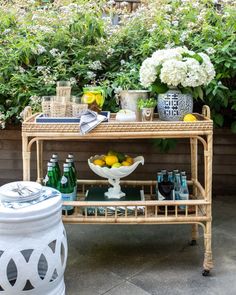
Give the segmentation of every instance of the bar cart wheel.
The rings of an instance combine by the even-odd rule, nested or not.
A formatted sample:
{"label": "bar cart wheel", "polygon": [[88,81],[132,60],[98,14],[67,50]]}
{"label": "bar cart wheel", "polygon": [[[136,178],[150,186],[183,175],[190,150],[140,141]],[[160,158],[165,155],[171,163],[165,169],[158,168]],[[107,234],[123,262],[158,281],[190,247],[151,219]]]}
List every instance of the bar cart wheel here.
{"label": "bar cart wheel", "polygon": [[191,240],[189,243],[190,246],[196,246],[197,245],[197,241],[195,240]]}
{"label": "bar cart wheel", "polygon": [[202,271],[202,275],[206,277],[206,276],[210,276],[210,270],[203,269],[205,270]]}

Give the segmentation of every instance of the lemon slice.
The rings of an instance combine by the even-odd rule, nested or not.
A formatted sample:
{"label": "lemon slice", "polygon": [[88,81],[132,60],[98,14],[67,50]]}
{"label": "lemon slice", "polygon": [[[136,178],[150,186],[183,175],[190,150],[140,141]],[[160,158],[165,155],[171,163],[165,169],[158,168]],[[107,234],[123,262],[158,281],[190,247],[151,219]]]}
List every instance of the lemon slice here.
{"label": "lemon slice", "polygon": [[82,98],[83,98],[84,103],[90,104],[94,102],[96,98],[97,97],[93,94],[91,93],[87,93],[85,94],[84,94]]}
{"label": "lemon slice", "polygon": [[96,96],[96,101],[97,105],[101,107],[103,104],[104,100],[102,94],[98,94],[94,95]]}

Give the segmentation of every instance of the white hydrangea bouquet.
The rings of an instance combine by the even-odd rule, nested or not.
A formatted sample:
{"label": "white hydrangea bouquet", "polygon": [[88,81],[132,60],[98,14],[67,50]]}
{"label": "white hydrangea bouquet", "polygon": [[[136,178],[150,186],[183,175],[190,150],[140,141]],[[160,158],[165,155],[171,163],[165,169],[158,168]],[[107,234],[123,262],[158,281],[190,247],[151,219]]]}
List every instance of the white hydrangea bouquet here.
{"label": "white hydrangea bouquet", "polygon": [[152,87],[152,91],[158,93],[165,93],[169,88],[178,87],[183,93],[191,93],[195,97],[203,98],[203,92],[201,86],[208,85],[215,76],[215,72],[213,64],[212,64],[208,55],[204,53],[196,53],[187,49],[186,47],[177,47],[175,48],[159,50],[154,52],[152,56],[144,60],[140,69],[140,82],[145,87]]}

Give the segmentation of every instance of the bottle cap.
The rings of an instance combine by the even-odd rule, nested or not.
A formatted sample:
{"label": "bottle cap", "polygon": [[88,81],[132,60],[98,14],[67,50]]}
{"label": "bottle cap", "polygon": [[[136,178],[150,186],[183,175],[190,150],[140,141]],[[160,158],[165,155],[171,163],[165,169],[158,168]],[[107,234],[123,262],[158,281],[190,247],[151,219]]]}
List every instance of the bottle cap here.
{"label": "bottle cap", "polygon": [[51,155],[53,156],[50,158],[54,159],[58,159],[58,155],[59,154],[55,153]]}
{"label": "bottle cap", "polygon": [[70,159],[74,159],[74,155],[72,154],[68,154],[68,157],[66,158]]}

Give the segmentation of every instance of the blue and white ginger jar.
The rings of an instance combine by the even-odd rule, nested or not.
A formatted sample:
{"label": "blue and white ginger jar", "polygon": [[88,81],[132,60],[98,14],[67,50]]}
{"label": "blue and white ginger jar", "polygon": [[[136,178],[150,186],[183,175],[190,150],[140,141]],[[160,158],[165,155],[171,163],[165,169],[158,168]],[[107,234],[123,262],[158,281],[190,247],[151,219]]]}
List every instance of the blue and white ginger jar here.
{"label": "blue and white ginger jar", "polygon": [[191,94],[185,94],[181,93],[181,91],[176,88],[174,89],[169,89],[166,93],[158,95],[158,109],[159,117],[161,120],[168,121],[178,121],[182,120],[185,115],[189,113],[192,113],[193,109],[193,99]]}

